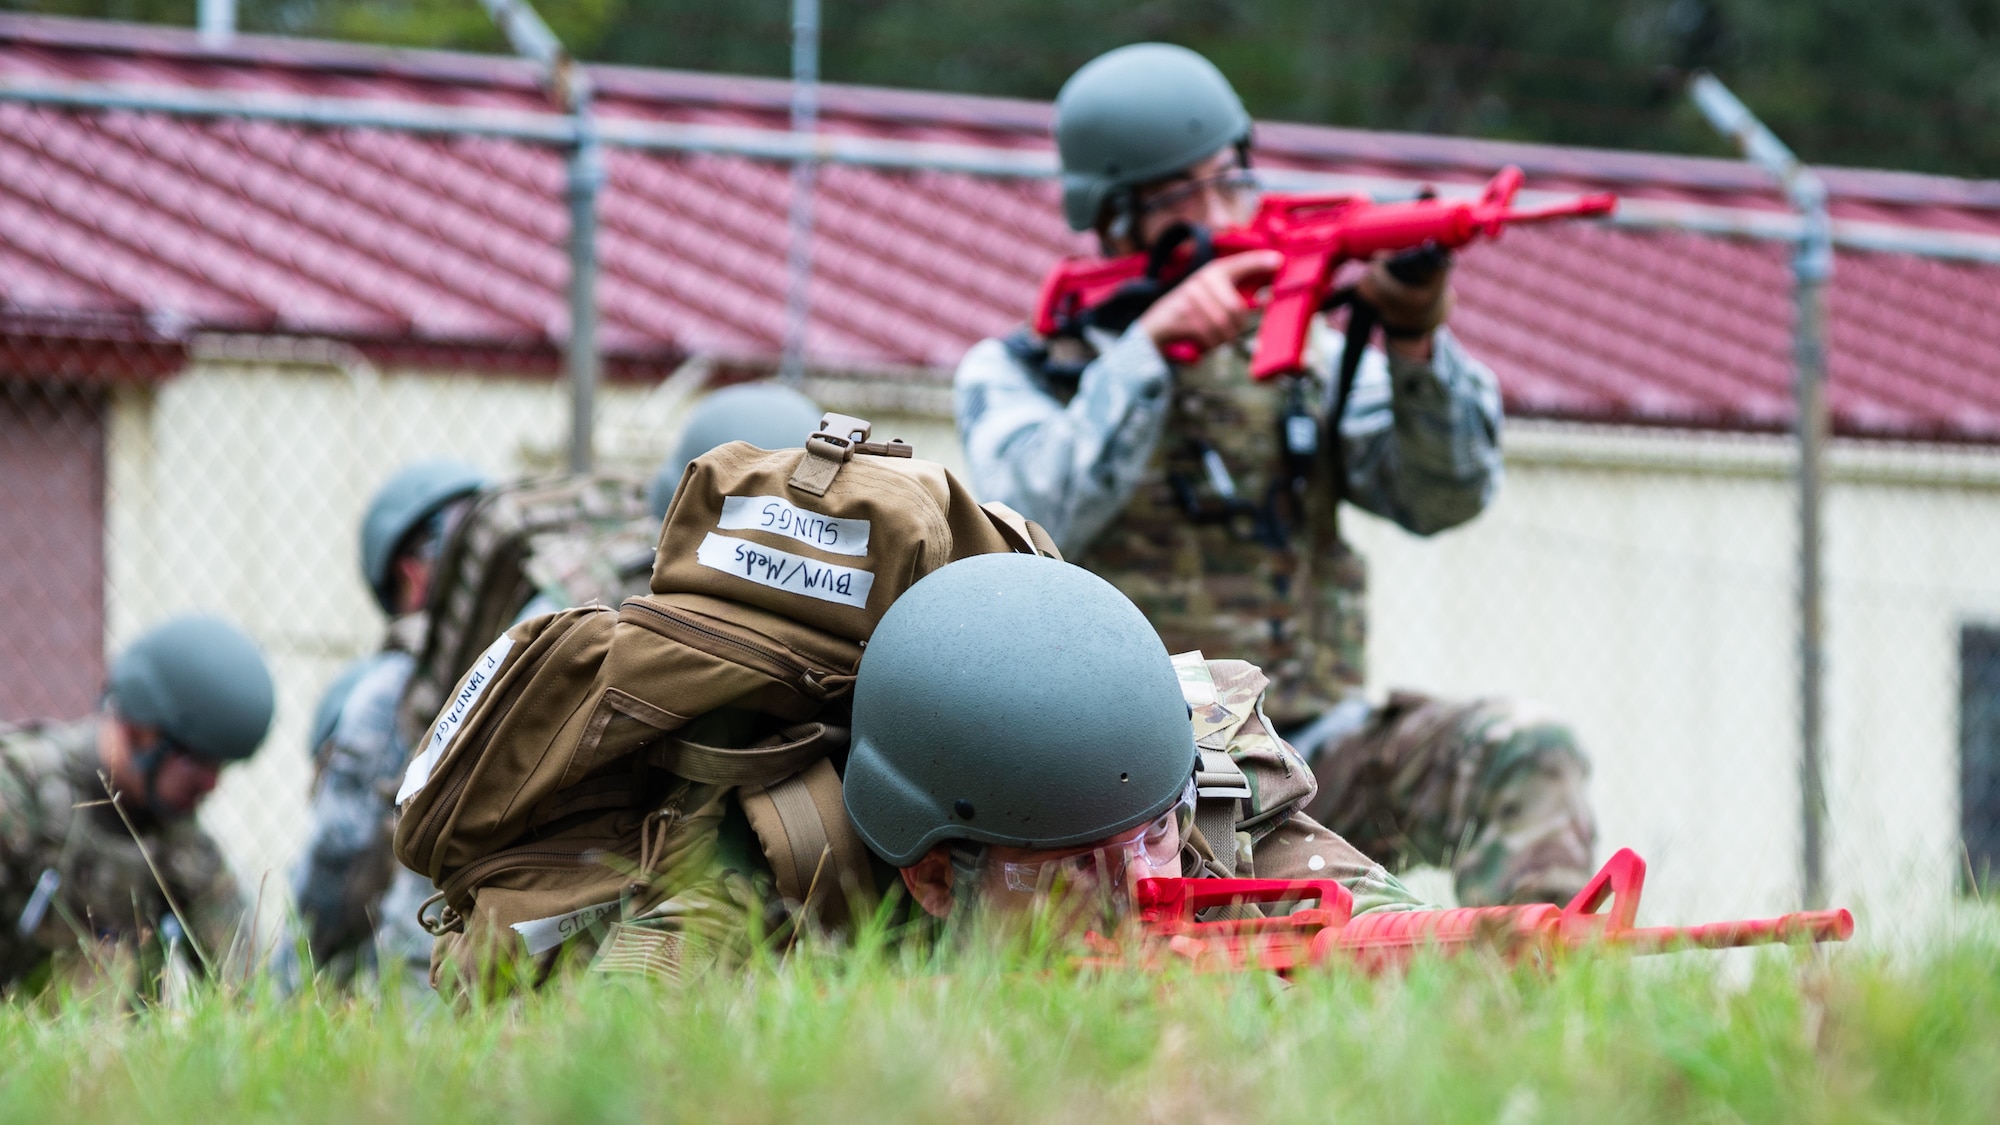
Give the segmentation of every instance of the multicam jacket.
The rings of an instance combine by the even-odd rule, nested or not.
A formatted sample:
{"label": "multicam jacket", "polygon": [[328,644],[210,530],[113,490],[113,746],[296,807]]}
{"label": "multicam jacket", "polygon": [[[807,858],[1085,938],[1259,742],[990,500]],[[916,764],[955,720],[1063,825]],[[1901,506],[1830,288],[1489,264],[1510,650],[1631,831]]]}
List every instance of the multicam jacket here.
{"label": "multicam jacket", "polygon": [[99,769],[95,719],[71,724],[0,728],[0,988],[23,981],[54,956],[63,961],[90,947],[145,955],[158,952],[158,937],[174,938],[177,926],[193,932],[213,958],[226,954],[243,912],[243,901],[218,849],[191,815],[161,822],[141,808],[127,808],[154,863],[187,917],[171,920],[174,913],[128,828],[106,801]]}
{"label": "multicam jacket", "polygon": [[[1337,482],[1329,451],[1313,441],[1333,403],[1341,341],[1315,321],[1312,373],[1292,385],[1255,383],[1248,377],[1249,336],[1188,366],[1171,367],[1139,328],[1074,343],[1082,375],[1068,383],[1016,341],[985,340],[968,352],[955,377],[955,409],[970,476],[982,499],[1002,501],[1049,530],[1068,556],[1110,580],[1139,605],[1173,650],[1199,649],[1250,658],[1273,678],[1268,710],[1284,730],[1308,721],[1358,687],[1363,677],[1365,567],[1339,537],[1335,492],[1419,535],[1462,524],[1482,510],[1500,484],[1500,401],[1495,377],[1442,329],[1428,363],[1366,352],[1340,426],[1347,459]],[[1297,492],[1280,435],[1289,414],[1312,419],[1296,442]]]}
{"label": "multicam jacket", "polygon": [[[1240,660],[1208,660],[1196,650],[1172,658],[1190,709],[1200,759],[1196,774],[1198,801],[1193,849],[1200,863],[1183,862],[1188,876],[1292,879],[1334,879],[1354,895],[1354,913],[1421,908],[1424,904],[1381,866],[1337,834],[1305,815],[1318,789],[1313,771],[1293,748],[1273,731],[1262,707],[1269,680],[1257,666]],[[1217,831],[1216,811],[1228,829]],[[1233,828],[1233,841],[1222,834]]]}

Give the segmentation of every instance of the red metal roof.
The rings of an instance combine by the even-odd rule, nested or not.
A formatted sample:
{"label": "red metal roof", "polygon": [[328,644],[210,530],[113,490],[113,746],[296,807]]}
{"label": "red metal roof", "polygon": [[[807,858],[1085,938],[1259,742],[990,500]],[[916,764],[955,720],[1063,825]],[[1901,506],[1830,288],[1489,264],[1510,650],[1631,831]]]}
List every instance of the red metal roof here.
{"label": "red metal roof", "polygon": [[[132,350],[135,375],[166,371],[176,343],[201,330],[333,337],[402,357],[553,371],[564,326],[563,167],[559,152],[521,142],[0,104],[0,364],[19,374],[53,373],[58,357]],[[1500,373],[1511,411],[1521,415],[1677,426],[1780,429],[1790,416],[1791,289],[1786,247],[1776,242],[1573,224],[1520,231],[1463,256],[1456,329]],[[818,365],[948,370],[971,341],[1019,323],[1048,264],[1083,245],[1062,226],[1050,183],[830,165],[820,171],[809,353]],[[602,216],[601,338],[612,374],[655,375],[692,351],[768,363],[782,334],[789,176],[784,166],[737,157],[610,150]],[[1867,436],[2000,442],[2000,268],[1843,250],[1831,292],[1831,395],[1838,432]],[[531,66],[511,59],[243,36],[218,52],[178,29],[0,15],[0,77],[287,93],[547,111]],[[1777,212],[1783,207],[1762,174],[1739,162],[1262,123],[1259,160],[1271,166],[1401,181],[1476,182],[1508,162],[1524,166],[1535,189],[1567,192],[1613,188],[1631,199]],[[873,137],[1046,150],[1049,108],[1043,103],[833,86],[821,95],[824,129]],[[604,116],[782,129],[790,88],[774,80],[593,67]],[[1836,218],[2000,237],[2000,182],[1827,169]]]}

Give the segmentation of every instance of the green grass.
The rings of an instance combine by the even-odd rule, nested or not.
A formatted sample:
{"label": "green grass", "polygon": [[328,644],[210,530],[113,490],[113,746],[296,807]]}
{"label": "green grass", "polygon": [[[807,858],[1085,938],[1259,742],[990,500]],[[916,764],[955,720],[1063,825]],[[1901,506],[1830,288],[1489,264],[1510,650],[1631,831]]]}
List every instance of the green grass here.
{"label": "green grass", "polygon": [[1315,1121],[1523,1123],[1537,1121],[1992,1121],[2000,1118],[2000,941],[1974,935],[1919,955],[1777,950],[1727,964],[1702,953],[1641,960],[1577,958],[1546,975],[1478,958],[1421,961],[1408,975],[1371,978],[1343,970],[1311,974],[1287,987],[1269,976],[1112,973],[1085,976],[972,955],[927,959],[907,952],[819,953],[685,986],[588,976],[464,1015],[395,998],[204,993],[179,1010],[117,1015],[87,1005],[0,1007],[0,1122],[344,1122],[408,1119],[432,1122],[731,1121]]}

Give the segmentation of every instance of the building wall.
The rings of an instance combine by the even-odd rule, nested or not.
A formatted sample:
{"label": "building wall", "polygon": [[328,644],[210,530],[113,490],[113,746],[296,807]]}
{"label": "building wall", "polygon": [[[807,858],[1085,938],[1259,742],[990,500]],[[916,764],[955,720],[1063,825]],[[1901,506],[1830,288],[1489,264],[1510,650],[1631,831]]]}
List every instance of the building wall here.
{"label": "building wall", "polygon": [[104,398],[98,390],[11,380],[0,383],[0,631],[9,638],[0,648],[0,721],[77,718],[93,710],[103,685],[103,628]]}
{"label": "building wall", "polygon": [[[1515,425],[1508,437],[1508,479],[1496,504],[1469,526],[1423,541],[1366,515],[1349,519],[1349,534],[1372,561],[1371,688],[1407,685],[1455,696],[1504,694],[1536,700],[1574,725],[1594,757],[1601,851],[1629,844],[1649,860],[1648,916],[1670,920],[1748,916],[1797,908],[1800,883],[1795,495],[1785,441]],[[1957,838],[1957,633],[1963,624],[2000,618],[2000,458],[1991,452],[1835,447],[1826,521],[1828,872],[1832,901],[1858,908],[1865,937],[1923,932],[1949,910],[1963,865]]]}
{"label": "building wall", "polygon": [[[1793,502],[1784,442],[1517,424],[1510,431],[1508,479],[1496,504],[1471,525],[1424,541],[1357,512],[1347,530],[1372,564],[1371,691],[1406,685],[1451,695],[1506,694],[1538,700],[1575,726],[1594,756],[1602,850],[1630,844],[1651,862],[1647,916],[1660,920],[1757,915],[1796,906],[1798,834]],[[121,391],[111,409],[106,557],[109,644],[176,610],[207,607],[234,615],[268,647],[279,683],[278,724],[264,754],[230,774],[203,814],[253,887],[269,870],[273,897],[301,838],[308,780],[303,729],[320,688],[345,661],[373,650],[382,624],[356,573],[356,526],[371,489],[405,460],[449,452],[503,476],[560,465],[568,412],[562,388],[545,382],[384,372],[335,361],[207,360],[155,392]],[[1865,935],[1903,932],[1940,916],[1956,885],[1956,630],[1966,620],[2000,621],[2000,457],[1988,452],[1838,450],[1828,509],[1830,866],[1835,900],[1861,907]],[[691,378],[652,388],[606,387],[600,395],[599,452],[605,463],[644,472],[664,456],[686,407]],[[956,468],[962,463],[939,397],[820,380],[807,389]],[[882,407],[910,400],[920,412],[896,415]]]}

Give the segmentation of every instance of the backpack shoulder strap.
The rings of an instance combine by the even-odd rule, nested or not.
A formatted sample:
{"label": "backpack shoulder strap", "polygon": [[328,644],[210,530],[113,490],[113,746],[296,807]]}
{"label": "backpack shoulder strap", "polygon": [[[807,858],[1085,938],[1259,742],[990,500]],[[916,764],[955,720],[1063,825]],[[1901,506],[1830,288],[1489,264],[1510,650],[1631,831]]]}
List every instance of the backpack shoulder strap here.
{"label": "backpack shoulder strap", "polygon": [[772,867],[777,887],[784,898],[818,914],[830,923],[852,918],[873,897],[867,849],[848,819],[842,799],[840,778],[829,761],[822,757],[803,770],[770,785],[745,787],[738,791],[742,807]]}
{"label": "backpack shoulder strap", "polygon": [[998,501],[990,501],[981,506],[1015,551],[1040,555],[1061,561],[1063,557],[1056,543],[1041,525],[1029,520],[1007,505]]}

